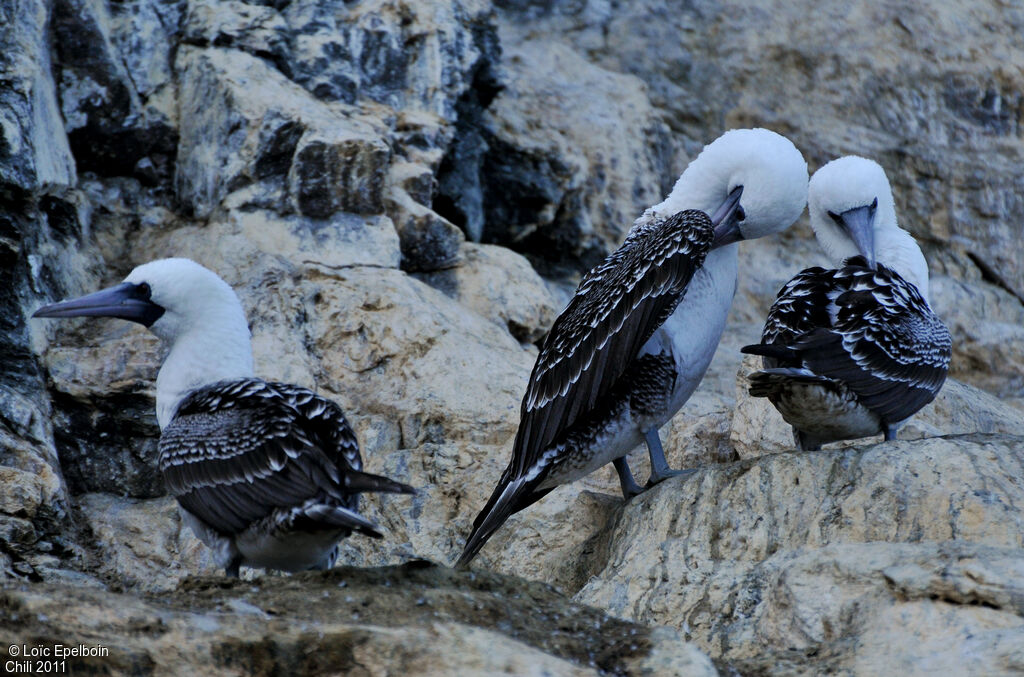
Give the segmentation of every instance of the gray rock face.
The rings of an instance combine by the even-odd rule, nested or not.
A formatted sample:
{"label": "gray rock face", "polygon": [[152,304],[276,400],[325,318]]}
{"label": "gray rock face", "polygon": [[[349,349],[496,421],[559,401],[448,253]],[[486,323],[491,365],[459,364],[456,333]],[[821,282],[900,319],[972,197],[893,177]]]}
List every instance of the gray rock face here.
{"label": "gray rock face", "polygon": [[422,165],[405,162],[392,163],[389,179],[387,206],[401,240],[403,268],[408,271],[434,271],[453,267],[457,264],[465,237],[461,230],[429,207],[435,182],[431,171]]}
{"label": "gray rock face", "polygon": [[55,47],[62,114],[70,145],[78,164],[78,169],[108,176],[136,175],[152,183],[170,174],[177,137],[173,112],[166,109],[166,101],[174,99],[173,84],[170,67],[170,56],[175,37],[163,28],[163,21],[172,26],[179,21],[182,3],[133,3],[126,5],[88,0],[58,0],[54,5],[50,23]]}
{"label": "gray rock face", "polygon": [[0,91],[0,179],[5,195],[13,190],[20,191],[11,197],[20,197],[21,191],[36,195],[45,191],[58,192],[75,184],[75,161],[71,154],[57,102],[45,29],[48,5],[42,0],[4,3],[3,16],[6,29],[0,39],[0,69],[5,85]]}
{"label": "gray rock face", "polygon": [[428,111],[448,121],[456,119],[456,102],[473,80],[466,76],[479,66],[479,60],[493,58],[486,44],[489,40],[484,34],[491,31],[489,3],[478,0],[453,0],[428,4],[375,1],[356,3],[334,2],[329,3],[301,0],[287,5],[282,12],[296,36],[289,64],[295,80],[320,99],[353,103],[364,98],[396,108]]}
{"label": "gray rock face", "polygon": [[0,359],[0,534],[0,577],[14,574],[38,579],[34,562],[64,550],[55,542],[67,528],[70,506],[51,427],[52,405],[46,389],[46,377],[38,356],[47,339],[26,324],[27,308],[43,297],[62,294],[86,278],[84,258],[76,253],[85,237],[76,197],[68,192],[76,184],[75,163],[60,116],[46,31],[47,3],[29,1],[0,4],[0,15],[5,27],[0,38],[0,170],[0,322],[4,336]]}
{"label": "gray rock face", "polygon": [[355,111],[342,112],[328,109],[259,58],[237,50],[184,48],[178,55],[183,100],[190,103],[182,110],[177,181],[179,195],[199,217],[208,217],[229,194],[263,182],[255,197],[261,204],[270,198],[269,206],[286,213],[290,206],[303,215],[322,219],[340,211],[362,214],[382,213],[384,180],[391,151],[370,125],[355,118]]}
{"label": "gray rock face", "polygon": [[[994,674],[1021,671],[1021,609],[1024,326],[1020,116],[1021,13],[1001,2],[863,7],[832,1],[807,9],[786,4],[533,2],[470,0],[324,2],[0,0],[0,98],[0,471],[0,621],[19,640],[91,641],[100,626],[120,653],[82,670],[202,672],[211,664],[248,672],[302,672],[362,665],[369,673],[714,674],[708,656],[726,674],[922,674],[944,670]],[[776,291],[801,268],[826,262],[804,222],[778,237],[742,244],[737,295],[726,333],[701,388],[661,433],[670,464],[701,469],[624,504],[610,467],[562,488],[510,519],[481,552],[470,575],[398,565],[420,558],[451,563],[508,459],[536,346],[571,293],[576,274],[615,247],[641,209],[660,199],[693,154],[728,126],[765,125],[793,137],[812,167],[851,151],[880,160],[892,179],[902,223],[922,241],[932,267],[932,305],[955,335],[951,377],[938,399],[907,423],[898,442],[854,441],[796,455],[789,428],[767,403],[747,397],[741,346],[756,341]],[[336,572],[218,584],[208,552],[183,524],[156,473],[153,383],[163,349],[146,330],[115,321],[28,320],[38,304],[112,285],[138,263],[169,255],[194,257],[236,288],[250,322],[258,374],[316,389],[344,407],[361,441],[367,468],[419,487],[416,497],[367,496],[362,509],[387,532],[383,540],[348,538]],[[649,470],[643,453],[630,461],[640,480]]]}
{"label": "gray rock face", "polygon": [[766,125],[787,133],[807,157],[812,171],[834,157],[857,152],[881,162],[891,179],[902,225],[924,241],[934,268],[971,267],[968,253],[987,261],[1019,294],[1024,287],[1024,235],[1016,225],[1024,214],[1021,166],[1024,154],[1019,115],[1024,81],[1020,72],[1003,65],[1024,60],[1024,47],[1018,37],[1024,28],[1024,14],[1001,3],[949,3],[920,10],[903,3],[868,9],[837,0],[815,5],[813,14],[783,1],[764,4],[694,2],[678,6],[655,0],[644,0],[613,7],[606,2],[501,2],[508,23],[518,35],[566,42],[604,68],[636,75],[649,85],[652,103],[667,111],[675,129],[686,134],[688,152],[706,143],[707,130],[736,126]]}
{"label": "gray rock face", "polygon": [[180,197],[203,219],[223,208],[268,208],[285,215],[295,212],[313,219],[325,219],[342,212],[364,215],[388,214],[402,242],[402,268],[414,271],[438,270],[456,265],[463,237],[458,228],[432,209],[434,176],[462,118],[480,113],[459,103],[474,96],[477,78],[497,56],[494,29],[486,2],[437,3],[430,12],[412,5],[395,7],[388,3],[289,3],[282,11],[236,3],[195,3],[185,19],[185,40],[198,48],[183,48],[176,59],[182,82],[181,137],[176,185]]}
{"label": "gray rock face", "polygon": [[564,268],[589,269],[619,245],[639,212],[660,200],[672,183],[675,148],[669,131],[648,101],[645,85],[633,77],[603,70],[558,42],[527,40],[505,50],[506,86],[488,109],[482,141],[486,146],[480,170],[484,224],[479,233],[469,231],[474,240],[503,244],[529,256],[544,269]]}

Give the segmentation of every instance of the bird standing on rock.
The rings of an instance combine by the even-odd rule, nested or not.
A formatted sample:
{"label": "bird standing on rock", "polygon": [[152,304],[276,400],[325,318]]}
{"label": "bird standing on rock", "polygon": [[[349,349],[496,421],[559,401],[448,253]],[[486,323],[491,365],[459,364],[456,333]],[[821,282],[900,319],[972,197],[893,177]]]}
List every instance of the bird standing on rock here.
{"label": "bird standing on rock", "polygon": [[764,370],[751,375],[750,395],[768,398],[792,427],[798,449],[817,450],[823,443],[884,433],[886,440],[894,439],[899,425],[936,397],[945,380],[951,354],[951,335],[928,305],[929,283],[927,263],[912,236],[897,225],[893,196],[885,172],[875,161],[848,155],[828,163],[814,174],[809,187],[809,212],[817,240],[838,267],[829,271],[816,266],[802,271],[782,288],[767,317],[761,344],[743,347],[742,352],[763,356]]}
{"label": "bird standing on rock", "polygon": [[806,203],[808,170],[801,154],[786,137],[761,128],[729,131],[707,146],[680,177],[669,196],[640,216],[622,246],[584,276],[574,296],[554,323],[543,344],[528,383],[511,460],[475,523],[457,566],[466,567],[487,540],[513,514],[529,506],[561,484],[574,481],[611,462],[616,469],[625,498],[641,493],[624,456],[643,441],[647,444],[652,466],[649,487],[670,476],[689,473],[668,468],[657,430],[681,408],[699,384],[719,343],[737,283],[737,242],[781,231],[797,220]]}
{"label": "bird standing on rock", "polygon": [[337,557],[338,541],[354,531],[380,538],[377,526],[357,513],[359,492],[415,493],[409,486],[363,471],[358,442],[340,408],[333,402],[299,386],[265,381],[254,377],[251,338],[242,306],[232,288],[214,273],[189,259],[169,258],[138,266],[117,286],[76,299],[41,307],[32,317],[55,318],[90,316],[122,318],[143,324],[170,347],[157,379],[157,418],[161,429],[159,465],[170,493],[177,499],[183,518],[230,576],[238,576],[240,566],[293,571],[330,568]]}

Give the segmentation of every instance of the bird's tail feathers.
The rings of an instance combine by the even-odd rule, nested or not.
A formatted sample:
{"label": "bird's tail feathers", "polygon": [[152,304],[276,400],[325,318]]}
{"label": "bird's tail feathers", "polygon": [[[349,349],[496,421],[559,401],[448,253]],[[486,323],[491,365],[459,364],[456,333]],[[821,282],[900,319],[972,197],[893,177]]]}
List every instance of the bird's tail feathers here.
{"label": "bird's tail feathers", "polygon": [[762,370],[751,374],[749,378],[750,383],[749,394],[753,397],[769,397],[793,382],[809,384],[827,384],[832,382],[828,378],[814,373],[804,368],[793,368],[781,367]]}
{"label": "bird's tail feathers", "polygon": [[790,347],[779,344],[753,344],[741,347],[741,353],[773,358],[781,360],[793,360],[798,358],[797,352]]}
{"label": "bird's tail feathers", "polygon": [[381,538],[383,535],[378,526],[373,522],[354,511],[341,506],[322,503],[314,503],[302,507],[301,516],[315,524],[318,528],[331,527],[340,527],[350,529],[374,538]]}
{"label": "bird's tail feathers", "polygon": [[369,492],[415,494],[417,490],[411,486],[395,481],[383,476],[348,469],[343,476],[343,483],[345,491],[351,493],[362,493]]}
{"label": "bird's tail feathers", "polygon": [[504,476],[492,494],[488,502],[474,521],[473,529],[468,538],[462,554],[454,567],[466,570],[472,560],[487,541],[505,522],[513,514],[528,506],[548,493],[548,490],[537,492],[533,490],[537,480],[527,481],[521,477],[506,484]]}

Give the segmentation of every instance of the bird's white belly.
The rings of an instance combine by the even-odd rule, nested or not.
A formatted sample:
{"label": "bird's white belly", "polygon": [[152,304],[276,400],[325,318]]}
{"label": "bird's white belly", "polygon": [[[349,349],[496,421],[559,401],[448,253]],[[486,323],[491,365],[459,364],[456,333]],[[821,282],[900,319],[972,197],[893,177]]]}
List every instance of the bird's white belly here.
{"label": "bird's white belly", "polygon": [[233,537],[224,536],[212,529],[188,511],[179,506],[180,513],[198,539],[211,549],[218,567],[227,568],[238,555],[242,557],[241,565],[253,568],[261,568],[292,572],[318,568],[325,568],[333,564],[332,555],[336,544],[344,534],[343,530],[311,532],[273,530],[267,526],[275,520],[271,518],[254,523],[245,531]]}
{"label": "bird's white belly", "polygon": [[853,394],[844,389],[839,392],[816,384],[790,382],[774,396],[773,402],[788,424],[823,441],[831,441],[872,436],[883,432],[879,417],[858,402]]}
{"label": "bird's white belly", "polygon": [[645,428],[659,427],[674,416],[698,387],[714,356],[722,336],[737,284],[737,252],[735,244],[710,252],[703,267],[695,273],[679,306],[641,350],[640,354],[668,351],[675,361],[677,373],[675,383],[665,412],[647,424]]}
{"label": "bird's white belly", "polygon": [[293,572],[327,567],[335,546],[344,532],[340,530],[309,532],[294,531],[290,532],[267,533],[255,525],[235,538],[235,545],[243,559],[242,564],[251,567]]}

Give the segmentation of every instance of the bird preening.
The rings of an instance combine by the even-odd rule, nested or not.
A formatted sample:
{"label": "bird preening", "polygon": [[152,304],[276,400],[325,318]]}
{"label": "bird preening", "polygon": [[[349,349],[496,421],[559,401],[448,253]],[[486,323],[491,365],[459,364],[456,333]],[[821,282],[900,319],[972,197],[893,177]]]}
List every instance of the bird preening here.
{"label": "bird preening", "polygon": [[511,515],[529,506],[560,485],[580,478],[610,462],[614,464],[626,499],[642,491],[630,471],[625,455],[642,442],[647,444],[652,469],[649,485],[685,472],[668,468],[658,430],[682,407],[701,381],[720,340],[737,283],[737,242],[773,234],[790,226],[804,210],[807,193],[807,164],[789,139],[765,129],[731,130],[704,148],[682,174],[667,199],[643,212],[621,247],[584,276],[571,301],[555,321],[540,350],[522,403],[520,423],[510,460],[490,498],[477,517],[457,566],[467,566],[487,540]]}
{"label": "bird preening", "polygon": [[[824,166],[809,180],[805,158],[787,138],[766,129],[732,130],[706,146],[681,175],[668,197],[639,216],[620,248],[587,273],[544,339],[523,396],[519,424],[508,464],[476,518],[456,566],[467,567],[491,536],[512,516],[559,487],[612,463],[626,501],[671,477],[696,471],[669,467],[658,433],[695,392],[718,347],[737,285],[739,242],[776,234],[792,225],[808,204],[813,231],[836,268],[807,268],[783,287],[769,313],[760,343],[742,349],[763,357],[764,369],[751,376],[751,395],[768,398],[794,430],[797,449],[818,449],[823,443],[878,434],[894,439],[898,426],[936,396],[946,376],[951,352],[950,334],[929,307],[928,267],[914,239],[898,226],[892,192],[882,167],[862,157],[843,157]],[[241,303],[232,288],[213,272],[188,259],[167,258],[140,265],[115,287],[38,309],[34,318],[109,317],[139,322],[163,340],[169,349],[157,378],[157,418],[161,429],[159,469],[185,520],[231,576],[242,566],[290,571],[330,568],[337,557],[339,541],[354,532],[381,538],[379,527],[359,513],[359,493],[414,493],[413,487],[363,470],[359,444],[339,405],[307,388],[256,378],[249,330]],[[634,478],[626,456],[643,443],[651,459],[651,474],[643,487]]]}
{"label": "bird preening", "polygon": [[826,164],[813,175],[809,189],[809,211],[816,237],[837,267],[829,270],[816,267],[802,271],[782,288],[768,315],[760,344],[743,347],[742,352],[764,356],[764,370],[751,375],[750,395],[768,398],[792,427],[797,448],[811,451],[828,442],[884,434],[886,440],[894,439],[899,425],[935,398],[946,378],[951,352],[950,332],[928,306],[928,267],[913,237],[898,226],[892,192],[883,169],[875,161],[848,155]]}
{"label": "bird preening", "polygon": [[134,269],[121,284],[89,295],[38,309],[34,318],[113,317],[141,323],[168,344],[169,351],[157,378],[157,418],[161,429],[159,465],[169,492],[177,499],[183,518],[230,575],[238,576],[240,566],[288,571],[330,568],[337,557],[337,542],[354,531],[374,537],[382,536],[375,524],[358,513],[359,492],[415,493],[411,486],[363,471],[358,442],[339,405],[303,387],[258,379],[254,376],[250,333],[242,307],[234,291],[217,275],[189,259],[156,260]]}

